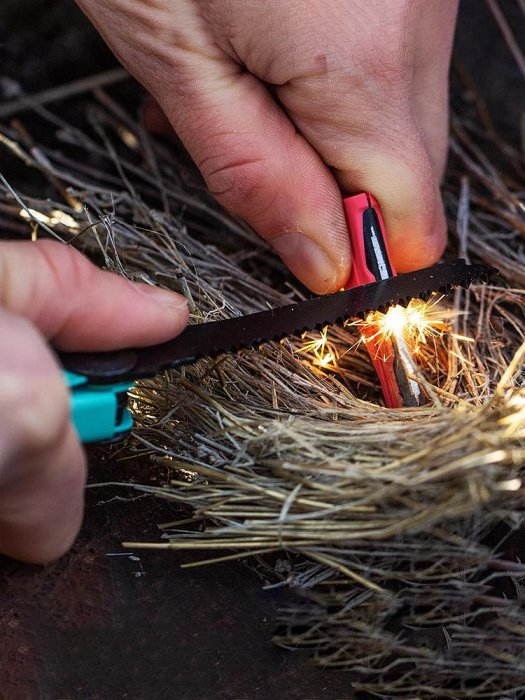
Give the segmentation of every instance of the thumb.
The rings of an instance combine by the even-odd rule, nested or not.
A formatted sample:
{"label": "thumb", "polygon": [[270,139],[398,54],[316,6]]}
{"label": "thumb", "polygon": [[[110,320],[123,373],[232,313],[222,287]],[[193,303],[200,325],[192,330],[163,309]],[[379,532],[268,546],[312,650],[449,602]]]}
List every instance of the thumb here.
{"label": "thumb", "polygon": [[[364,191],[373,193],[378,200],[383,215],[393,263],[398,273],[420,269],[435,263],[441,256],[446,245],[446,222],[437,178],[428,154],[422,146],[420,136],[415,132],[407,135],[405,141],[406,153],[400,154],[385,148],[382,152],[366,153],[366,148],[352,143],[348,143],[348,152],[352,154],[352,166],[339,170],[337,176],[343,190],[352,193]],[[378,142],[372,139],[374,145]]]}
{"label": "thumb", "polygon": [[80,527],[83,511],[83,495],[86,472],[86,460],[70,420],[70,405],[68,393],[59,368],[46,342],[32,324],[0,307],[0,457],[0,552],[32,563],[45,563],[61,556],[70,546]]}
{"label": "thumb", "polygon": [[[222,205],[241,216],[272,245],[292,272],[316,293],[335,291],[347,281],[350,269],[350,247],[339,189],[335,180],[318,155],[274,100],[261,80],[243,69],[232,55],[228,36],[247,7],[259,6],[271,17],[266,3],[243,3],[240,9],[230,3],[158,2],[152,3],[94,2],[90,0],[77,0],[124,63],[154,97],[200,170],[210,190]],[[222,10],[237,13],[225,30]],[[209,9],[216,9],[221,17],[208,21],[205,17]],[[163,128],[162,120],[152,118],[154,128]]]}
{"label": "thumb", "polygon": [[[421,132],[412,115],[408,100],[390,108],[387,113],[379,106],[371,110],[368,96],[342,95],[332,83],[331,90],[309,83],[280,91],[280,97],[301,130],[327,164],[331,166],[344,193],[372,192],[381,207],[394,265],[401,272],[422,268],[433,263],[442,255],[446,242],[446,226],[437,173]],[[444,156],[446,152],[446,138],[441,147]],[[337,100],[337,111],[332,103],[333,98]],[[441,118],[447,120],[446,109]]]}
{"label": "thumb", "polygon": [[[334,291],[344,285],[349,276],[350,262],[350,246],[342,206],[340,190],[334,178],[313,148],[296,129],[259,80],[248,73],[223,76],[224,64],[210,62],[201,72],[197,88],[191,80],[181,81],[185,95],[170,91],[155,95],[175,130],[199,168],[211,192],[224,207],[238,214],[271,244],[294,275],[314,292],[323,293]],[[181,102],[186,105],[186,112],[176,105]]]}
{"label": "thumb", "polygon": [[100,270],[77,251],[63,244],[46,240],[37,242],[0,242],[0,306],[13,313],[29,320],[60,350],[100,351],[135,346],[143,346],[163,342],[179,334],[187,324],[188,310],[185,298],[178,294],[139,283],[133,283],[112,273]]}

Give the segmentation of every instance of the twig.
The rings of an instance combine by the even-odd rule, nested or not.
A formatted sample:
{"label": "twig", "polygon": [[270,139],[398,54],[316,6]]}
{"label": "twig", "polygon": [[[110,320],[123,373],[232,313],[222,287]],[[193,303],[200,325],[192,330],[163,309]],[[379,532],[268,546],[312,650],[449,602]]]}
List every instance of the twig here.
{"label": "twig", "polygon": [[513,33],[498,3],[494,0],[486,0],[489,7],[507,44],[507,45],[515,60],[517,65],[525,79],[525,57],[519,46]]}
{"label": "twig", "polygon": [[32,110],[36,106],[41,106],[73,97],[77,96],[83,93],[89,92],[97,88],[110,86],[123,81],[130,77],[126,70],[122,68],[116,68],[93,75],[56,87],[41,92],[34,95],[28,95],[0,105],[0,119],[4,119],[9,118],[19,113]]}

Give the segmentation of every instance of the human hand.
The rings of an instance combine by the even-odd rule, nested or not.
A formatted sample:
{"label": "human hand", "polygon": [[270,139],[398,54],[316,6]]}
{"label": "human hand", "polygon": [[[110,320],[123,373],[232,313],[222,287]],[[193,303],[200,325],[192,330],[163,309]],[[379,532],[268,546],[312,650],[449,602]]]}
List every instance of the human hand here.
{"label": "human hand", "polygon": [[58,365],[45,339],[50,340],[56,348],[69,351],[113,350],[122,347],[147,345],[167,340],[178,334],[186,324],[188,311],[185,299],[179,295],[142,284],[134,284],[113,274],[99,270],[72,248],[50,241],[36,243],[0,242],[0,552],[33,563],[44,563],[58,557],[68,549],[77,533],[82,520],[85,473],[85,456],[70,420],[69,396]]}
{"label": "human hand", "polygon": [[370,191],[381,202],[395,267],[402,272],[432,264],[441,255],[447,238],[439,186],[446,162],[448,115],[448,71],[458,0],[308,0],[77,0],[121,61],[155,98],[201,171],[212,193],[224,206],[245,218],[276,250],[295,275],[318,294],[340,288],[349,277],[350,253],[340,194]]}

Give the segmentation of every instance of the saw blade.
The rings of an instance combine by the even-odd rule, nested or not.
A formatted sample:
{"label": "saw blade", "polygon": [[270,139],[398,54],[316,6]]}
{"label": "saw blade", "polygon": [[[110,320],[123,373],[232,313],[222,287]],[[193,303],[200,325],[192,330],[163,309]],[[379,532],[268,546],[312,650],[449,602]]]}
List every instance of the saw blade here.
{"label": "saw blade", "polygon": [[65,369],[85,376],[95,383],[105,383],[153,376],[163,370],[191,363],[202,357],[213,357],[226,352],[233,352],[307,331],[321,330],[324,326],[343,322],[351,318],[363,318],[373,311],[386,311],[389,307],[399,304],[405,305],[413,298],[428,299],[433,292],[445,293],[456,287],[467,287],[474,281],[486,281],[496,270],[480,264],[468,265],[463,259],[449,263],[445,263],[347,290],[251,314],[218,321],[192,325],[172,341],[152,347],[105,353],[63,353],[60,358]]}

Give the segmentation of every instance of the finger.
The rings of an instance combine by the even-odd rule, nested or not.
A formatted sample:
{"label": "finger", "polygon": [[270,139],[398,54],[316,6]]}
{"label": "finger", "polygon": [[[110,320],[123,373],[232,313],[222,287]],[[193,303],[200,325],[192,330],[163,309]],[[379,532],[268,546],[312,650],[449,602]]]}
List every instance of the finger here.
{"label": "finger", "polygon": [[[81,0],[80,4],[95,23],[108,42],[158,102],[181,140],[200,169],[209,188],[223,206],[241,216],[272,245],[292,272],[305,284],[318,293],[333,291],[345,283],[349,275],[350,251],[339,189],[335,180],[314,150],[296,130],[259,80],[243,70],[208,38],[208,27],[194,3],[182,2],[176,5],[113,2],[110,6],[90,0]],[[131,31],[136,25],[141,27],[140,36]],[[184,32],[170,31],[177,26],[184,26]]]}
{"label": "finger", "polygon": [[[415,56],[419,54],[419,47],[414,46],[413,37],[418,36],[420,15],[428,10],[427,3],[381,3],[383,17],[378,12],[378,2],[369,7],[363,2],[361,15],[345,19],[346,25],[341,28],[340,9],[323,11],[323,29],[315,40],[318,48],[330,45],[330,50],[316,66],[302,66],[294,72],[294,61],[299,65],[302,57],[291,55],[284,74],[276,77],[283,83],[276,89],[280,100],[300,130],[334,172],[343,190],[349,193],[367,191],[374,194],[381,206],[395,266],[400,272],[420,268],[432,263],[441,255],[446,242],[446,227],[439,187],[439,177],[446,152],[446,140],[442,138],[447,126],[447,109],[439,113],[446,91],[449,44],[444,46],[445,58],[439,60],[439,68],[426,76],[439,97],[433,114],[423,121],[414,108],[415,81],[420,84],[421,76],[414,77]],[[347,40],[349,33],[355,38],[349,49]],[[308,28],[299,26],[298,32],[306,32]],[[376,43],[381,29],[381,44]],[[430,126],[434,118],[439,126]]]}
{"label": "finger", "polygon": [[85,460],[81,447],[70,423],[69,397],[60,372],[44,340],[30,323],[0,308],[0,451],[0,552],[33,563],[44,563],[59,557],[69,548],[80,527],[83,511],[83,492],[85,480]]}
{"label": "finger", "polygon": [[185,118],[170,101],[170,95],[164,96],[164,109],[170,115],[174,128],[197,164],[210,190],[222,205],[243,217],[264,238],[271,244],[292,272],[313,291],[320,293],[333,291],[343,285],[348,278],[350,261],[348,237],[343,217],[340,192],[334,179],[313,149],[296,130],[259,81],[249,74],[241,73],[227,77],[215,73],[213,63],[206,71],[207,86],[200,83],[199,93],[186,96],[191,119]]}
{"label": "finger", "polygon": [[438,181],[442,180],[445,170],[447,156],[448,136],[449,84],[448,78],[459,0],[444,0],[439,3],[426,3],[417,6],[419,30],[416,35],[417,45],[414,55],[414,79],[412,93],[415,116],[421,128],[434,168]]}
{"label": "finger", "polygon": [[388,114],[369,85],[361,94],[349,93],[344,80],[331,80],[329,91],[323,77],[300,80],[279,90],[279,96],[301,130],[331,168],[345,193],[371,192],[380,202],[395,267],[401,272],[420,268],[435,262],[442,254],[446,241],[446,227],[437,174],[422,131],[414,118],[409,99],[402,94],[394,105],[391,101]]}
{"label": "finger", "polygon": [[188,312],[186,300],[181,295],[144,284],[138,284],[97,268],[78,252],[67,246],[51,241],[35,242],[0,242],[0,305],[9,310],[32,321],[47,338],[51,339],[56,347],[63,350],[108,350],[129,346],[142,346],[166,341],[182,331],[187,322]]}

